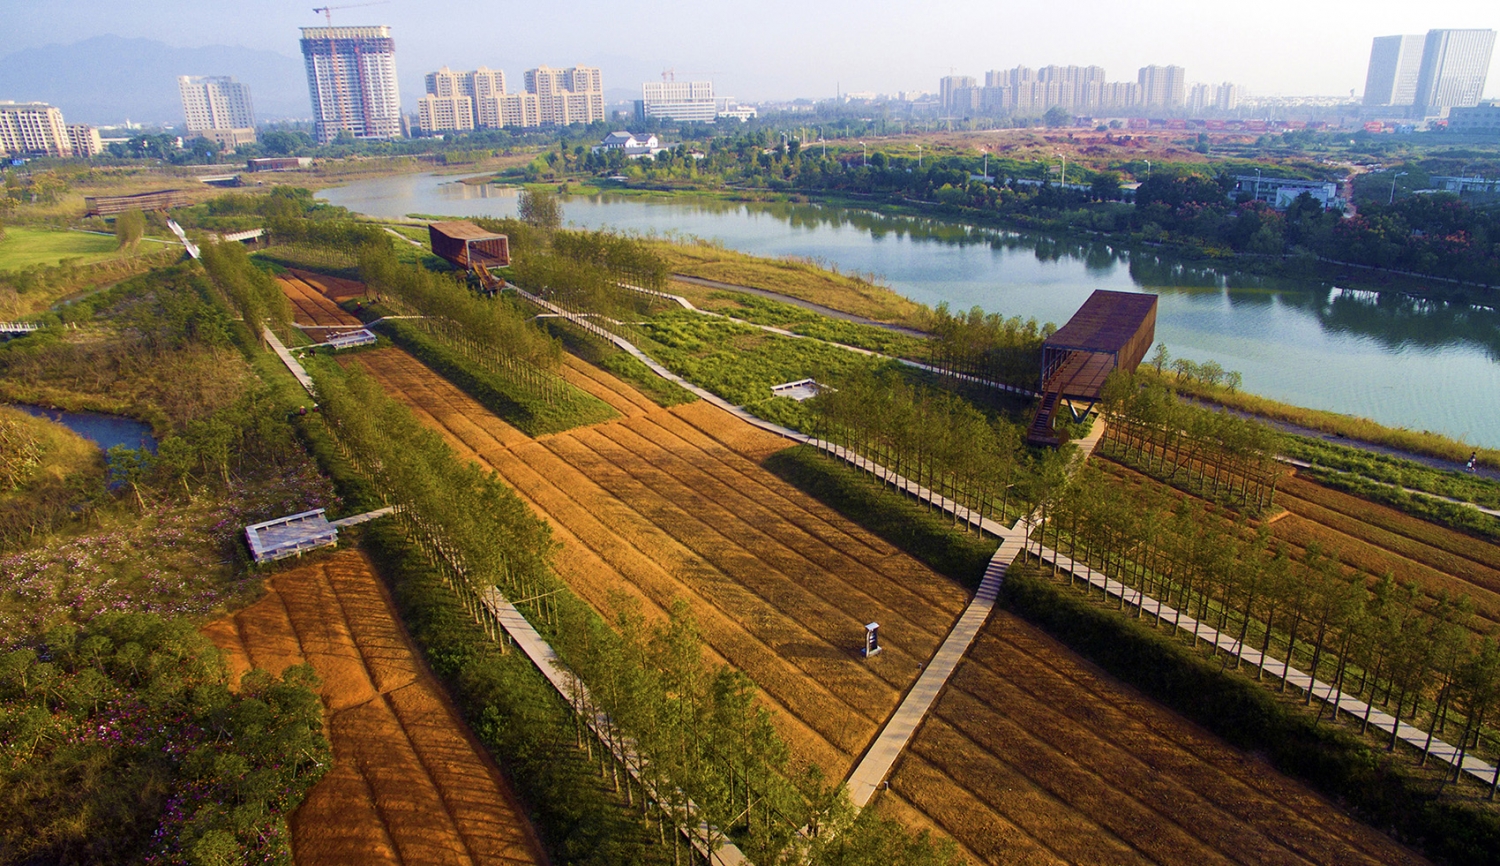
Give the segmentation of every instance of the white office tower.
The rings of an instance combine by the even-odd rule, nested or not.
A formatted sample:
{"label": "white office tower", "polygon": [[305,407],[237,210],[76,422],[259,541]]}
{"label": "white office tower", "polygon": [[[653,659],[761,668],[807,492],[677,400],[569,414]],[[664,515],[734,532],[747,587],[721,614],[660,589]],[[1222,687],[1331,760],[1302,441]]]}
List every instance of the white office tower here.
{"label": "white office tower", "polygon": [[718,104],[714,97],[712,83],[707,81],[682,82],[672,81],[643,83],[642,90],[641,114],[643,118],[656,118],[680,122],[693,122],[714,123],[718,116]]}
{"label": "white office tower", "polygon": [[389,26],[303,27],[301,45],[305,60],[317,140],[328,144],[344,131],[357,139],[388,139],[401,137],[401,110],[395,63],[395,49]]}
{"label": "white office tower", "polygon": [[179,76],[177,80],[187,129],[190,136],[201,136],[216,141],[228,151],[255,141],[255,121],[249,87],[227,76]]}
{"label": "white office tower", "polygon": [[1415,98],[1426,38],[1422,35],[1395,35],[1378,37],[1373,40],[1366,80],[1363,103],[1367,107],[1398,107],[1411,106]]}
{"label": "white office tower", "polygon": [[1483,94],[1489,65],[1495,47],[1496,31],[1484,29],[1430,30],[1426,36],[1413,106],[1415,116],[1423,118],[1445,118],[1452,107],[1475,107]]}

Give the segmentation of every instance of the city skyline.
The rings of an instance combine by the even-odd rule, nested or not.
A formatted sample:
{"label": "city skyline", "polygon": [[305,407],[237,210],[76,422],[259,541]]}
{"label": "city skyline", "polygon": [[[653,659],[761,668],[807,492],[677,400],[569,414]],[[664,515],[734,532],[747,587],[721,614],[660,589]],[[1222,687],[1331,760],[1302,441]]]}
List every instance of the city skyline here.
{"label": "city skyline", "polygon": [[[470,69],[493,62],[487,22],[530,35],[507,51],[507,67],[532,68],[560,55],[602,70],[616,84],[648,80],[673,67],[681,78],[713,78],[717,86],[750,101],[832,96],[836,90],[885,92],[927,90],[949,70],[979,70],[1058,63],[1132,69],[1155,64],[1187,67],[1198,82],[1232,81],[1257,95],[1359,95],[1363,89],[1372,37],[1390,33],[1415,33],[1437,28],[1500,28],[1500,7],[1482,2],[1446,2],[1415,9],[1375,8],[1352,2],[1306,5],[1281,0],[1204,8],[1181,0],[1146,0],[1124,8],[1097,0],[1081,0],[1070,20],[1088,22],[1086,31],[1059,25],[1052,10],[1004,9],[958,0],[935,0],[916,14],[906,5],[877,2],[872,6],[835,2],[812,7],[771,0],[761,15],[735,19],[735,39],[703,39],[723,13],[694,6],[692,15],[674,15],[671,0],[646,22],[599,3],[596,14],[578,14],[568,29],[552,27],[542,9],[504,9],[472,0],[436,0],[421,4],[398,0],[377,9],[334,11],[334,25],[389,25],[401,39],[403,110],[414,111],[424,72],[445,65]],[[324,23],[305,7],[278,1],[252,8],[226,3],[126,2],[102,10],[76,0],[14,0],[10,26],[0,37],[0,54],[59,42],[53,21],[77,7],[69,34],[79,40],[102,34],[163,38],[182,46],[235,45],[296,57],[295,28]],[[783,47],[787,15],[809,30],[823,32],[818,52],[787,52]],[[1266,45],[1274,45],[1276,63],[1267,63]],[[1500,97],[1492,80],[1482,97]],[[468,21],[461,29],[450,26],[457,17]],[[1225,39],[1244,50],[1225,50]]]}

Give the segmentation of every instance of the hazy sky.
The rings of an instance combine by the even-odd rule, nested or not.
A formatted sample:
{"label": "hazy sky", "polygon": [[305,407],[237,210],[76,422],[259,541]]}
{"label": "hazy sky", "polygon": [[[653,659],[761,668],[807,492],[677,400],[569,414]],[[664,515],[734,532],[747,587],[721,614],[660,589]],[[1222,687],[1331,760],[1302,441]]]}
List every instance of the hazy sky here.
{"label": "hazy sky", "polygon": [[[986,69],[1056,64],[1101,64],[1111,80],[1134,80],[1138,66],[1152,63],[1184,65],[1190,82],[1235,81],[1258,95],[1362,93],[1371,37],[1446,27],[1500,28],[1498,0],[1069,0],[1061,2],[971,2],[967,0],[763,0],[730,4],[701,0],[486,2],[478,0],[392,0],[384,4],[334,11],[334,24],[388,24],[393,27],[404,92],[424,72],[444,64],[460,69],[485,64],[514,76],[537,64],[601,66],[607,89],[630,88],[672,66],[681,78],[712,77],[719,93],[750,100],[832,95],[836,86],[846,91],[937,90],[937,79],[951,71],[981,77]],[[307,0],[0,0],[0,53],[105,34],[153,38],[179,46],[234,45],[298,55],[297,27],[323,24]],[[1499,65],[1490,76],[1486,96],[1500,96]]]}

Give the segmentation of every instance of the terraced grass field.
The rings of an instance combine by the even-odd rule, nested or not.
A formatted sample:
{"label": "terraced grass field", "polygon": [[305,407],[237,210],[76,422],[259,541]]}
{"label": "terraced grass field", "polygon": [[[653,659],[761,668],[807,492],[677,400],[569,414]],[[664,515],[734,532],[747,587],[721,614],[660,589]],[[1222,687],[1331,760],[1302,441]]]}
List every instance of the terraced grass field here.
{"label": "terraced grass field", "polygon": [[212,623],[204,630],[226,654],[234,680],[254,666],[279,674],[288,666],[309,662],[319,676],[334,764],[291,818],[292,846],[298,866],[373,864],[545,864],[537,837],[506,781],[446,700],[442,689],[422,665],[368,559],[360,552],[347,550],[271,577],[265,597],[232,617]]}
{"label": "terraced grass field", "polygon": [[956,839],[973,862],[999,864],[1383,864],[1413,864],[1425,861],[1255,757],[1241,752],[1102,674],[1034,626],[1006,611],[996,610],[893,773],[889,790],[877,793],[874,807],[916,826],[936,826]]}
{"label": "terraced grass field", "polygon": [[321,328],[361,327],[360,320],[341,309],[326,292],[337,291],[326,287],[328,278],[301,272],[289,272],[275,278],[292,305],[294,320],[298,325]]}
{"label": "terraced grass field", "polygon": [[[569,380],[612,404],[623,416],[616,421],[533,440],[505,425],[441,378],[396,349],[363,353],[354,358],[464,455],[494,469],[551,524],[562,546],[556,567],[572,587],[608,617],[630,598],[649,617],[663,617],[675,598],[688,602],[714,655],[755,679],[798,763],[817,762],[831,775],[843,775],[867,746],[968,601],[966,591],[764,470],[758,461],[788,444],[701,401],[665,410],[599,369],[572,360],[564,369]],[[886,652],[867,662],[860,653],[865,622],[881,621]]]}

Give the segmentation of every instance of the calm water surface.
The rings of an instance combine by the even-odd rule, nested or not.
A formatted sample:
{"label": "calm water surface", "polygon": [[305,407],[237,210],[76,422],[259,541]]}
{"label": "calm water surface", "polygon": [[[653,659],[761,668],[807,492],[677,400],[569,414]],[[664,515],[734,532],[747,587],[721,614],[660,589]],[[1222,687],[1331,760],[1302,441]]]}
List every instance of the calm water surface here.
{"label": "calm water surface", "polygon": [[132,449],[145,448],[155,454],[156,441],[152,435],[150,426],[137,420],[114,415],[89,412],[71,412],[17,403],[14,407],[33,415],[61,424],[84,438],[93,442],[105,451],[119,444]]}
{"label": "calm water surface", "polygon": [[[1157,336],[1175,356],[1218,363],[1242,373],[1244,389],[1294,404],[1371,417],[1388,424],[1431,430],[1500,448],[1500,313],[1492,308],[1438,303],[1345,290],[1316,282],[1275,280],[1189,266],[1149,254],[1131,254],[1103,243],[1087,244],[985,229],[940,220],[886,216],[869,211],[808,204],[744,204],[705,199],[649,199],[613,196],[571,196],[564,201],[565,220],[577,226],[709,238],[752,255],[809,257],[847,272],[874,273],[903,295],[934,306],[939,302],[1063,324],[1095,288],[1159,293]],[[429,174],[360,181],[318,193],[323,199],[375,217],[397,217],[412,213],[470,216],[515,216],[517,199],[514,190],[461,184]]]}

